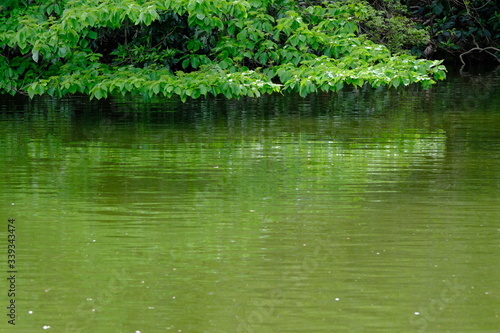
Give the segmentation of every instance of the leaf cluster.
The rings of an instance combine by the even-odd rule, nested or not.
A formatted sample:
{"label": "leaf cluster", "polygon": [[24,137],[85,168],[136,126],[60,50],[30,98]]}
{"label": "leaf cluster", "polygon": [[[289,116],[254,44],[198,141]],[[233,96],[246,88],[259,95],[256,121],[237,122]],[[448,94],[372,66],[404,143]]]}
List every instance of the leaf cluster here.
{"label": "leaf cluster", "polygon": [[429,30],[419,25],[419,22],[411,18],[407,7],[402,4],[400,0],[367,0],[366,3],[370,3],[372,6],[366,6],[367,10],[365,15],[359,22],[361,29],[371,40],[384,45],[394,52],[409,53],[409,50],[413,50],[424,47],[430,40],[430,35]]}
{"label": "leaf cluster", "polygon": [[[497,1],[487,0],[432,0],[418,1],[408,0],[408,4],[412,11],[411,15],[420,22],[420,26],[429,30],[431,37],[430,44],[433,50],[439,53],[447,53],[455,56],[473,48],[494,48],[499,49],[500,41],[500,8]],[[500,51],[495,53],[490,53],[496,60],[500,62]]]}
{"label": "leaf cluster", "polygon": [[84,0],[32,1],[8,2],[0,13],[0,92],[25,93],[31,96],[46,94],[57,96],[80,93],[99,99],[114,94],[139,94],[147,97],[161,94],[167,97],[178,96],[183,100],[210,95],[223,95],[230,99],[245,96],[255,97],[274,92],[299,92],[301,96],[318,91],[337,91],[346,85],[397,86],[419,83],[426,87],[445,77],[445,70],[439,61],[419,60],[409,55],[393,55],[387,47],[377,44],[360,34],[358,21],[369,15],[370,6],[364,3],[328,1],[324,2],[314,1],[302,2],[287,0],[147,0]]}

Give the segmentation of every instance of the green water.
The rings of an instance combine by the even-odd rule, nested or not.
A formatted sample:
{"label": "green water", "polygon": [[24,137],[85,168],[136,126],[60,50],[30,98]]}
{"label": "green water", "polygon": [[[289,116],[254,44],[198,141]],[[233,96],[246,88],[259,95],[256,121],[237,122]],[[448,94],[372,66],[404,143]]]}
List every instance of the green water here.
{"label": "green water", "polygon": [[[276,96],[236,101],[217,99],[190,102],[158,101],[149,104],[119,100],[88,102],[85,98],[28,100],[0,97],[0,255],[2,268],[0,332],[142,332],[492,332],[500,327],[500,79],[496,77],[455,77],[430,89],[345,91],[339,94],[322,94],[303,99],[293,96]],[[8,324],[9,288],[7,277],[8,219],[15,219],[16,247],[16,326]]]}

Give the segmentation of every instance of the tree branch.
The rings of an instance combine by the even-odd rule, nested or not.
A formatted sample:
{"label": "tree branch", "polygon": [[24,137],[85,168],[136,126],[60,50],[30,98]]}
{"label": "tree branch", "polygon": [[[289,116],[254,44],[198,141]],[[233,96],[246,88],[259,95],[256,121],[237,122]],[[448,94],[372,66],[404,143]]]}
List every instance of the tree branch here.
{"label": "tree branch", "polygon": [[475,51],[483,52],[484,51],[489,54],[493,56],[498,62],[500,62],[500,58],[495,55],[491,52],[487,51],[488,50],[494,50],[500,52],[500,49],[493,47],[487,47],[483,48],[479,47],[475,47],[473,48],[460,54],[460,59],[463,65],[465,66],[466,64],[463,58],[463,56],[472,52]]}

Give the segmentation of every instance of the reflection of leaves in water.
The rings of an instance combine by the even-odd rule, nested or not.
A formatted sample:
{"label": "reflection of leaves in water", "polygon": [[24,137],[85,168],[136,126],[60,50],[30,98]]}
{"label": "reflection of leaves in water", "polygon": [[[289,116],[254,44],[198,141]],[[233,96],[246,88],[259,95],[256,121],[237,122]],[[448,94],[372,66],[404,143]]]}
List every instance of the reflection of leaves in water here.
{"label": "reflection of leaves in water", "polygon": [[114,124],[113,126],[111,119],[103,118],[102,121],[101,119],[97,128],[87,129],[83,129],[83,133],[87,139],[92,141],[95,140],[104,140],[110,137],[115,128]]}
{"label": "reflection of leaves in water", "polygon": [[[25,238],[33,240],[33,253],[45,261],[34,261],[30,269],[55,274],[50,286],[84,290],[98,305],[147,300],[143,307],[167,304],[180,311],[191,311],[198,316],[222,317],[246,325],[259,322],[253,312],[269,314],[262,320],[272,325],[278,314],[285,318],[288,311],[315,311],[355,293],[354,287],[373,291],[374,299],[400,293],[395,300],[412,298],[412,293],[392,286],[417,284],[440,286],[442,278],[438,273],[423,282],[419,274],[428,271],[427,263],[455,252],[458,261],[465,262],[459,251],[485,254],[496,245],[485,227],[477,242],[452,241],[451,228],[458,224],[457,235],[465,235],[465,226],[498,221],[492,194],[498,193],[498,116],[493,111],[498,99],[490,89],[472,112],[461,112],[469,88],[445,82],[424,93],[416,90],[345,93],[346,105],[340,97],[323,94],[300,100],[287,96],[242,101],[199,101],[174,115],[139,114],[131,123],[116,121],[107,114],[78,122],[57,112],[46,117],[43,112],[26,121],[6,121],[9,130],[0,127],[0,164],[4,194],[15,198],[16,206],[34,207]],[[367,268],[366,274],[383,267],[397,273],[384,276],[384,285],[371,285],[375,280],[353,281],[353,266]],[[112,267],[128,266],[125,290],[120,283],[107,287],[113,281],[107,273]],[[296,297],[312,279],[325,298]],[[488,198],[485,212],[471,198],[479,193]],[[440,296],[428,289],[418,305]],[[415,272],[410,284],[396,277]],[[469,274],[475,267],[463,264],[458,272]],[[196,111],[198,105],[216,105],[204,113]],[[84,272],[96,272],[86,276],[72,270],[76,262]],[[428,225],[437,219],[438,229],[420,227],[419,222]],[[446,204],[442,211],[421,203]],[[87,304],[86,298],[77,298],[70,310],[82,303]],[[382,262],[382,248],[394,256]],[[47,303],[34,302],[58,311],[65,310]],[[470,87],[470,94],[479,94],[484,88]],[[448,207],[456,207],[457,219],[453,219]],[[60,279],[61,274],[70,269],[70,279]],[[262,302],[267,296],[272,301],[273,309]],[[475,226],[468,235],[473,238],[480,230]],[[450,183],[460,191],[444,189]],[[189,303],[180,306],[181,294]],[[451,265],[451,274],[457,274],[456,265]],[[390,304],[391,313],[401,304]],[[258,332],[259,325],[248,326]]]}

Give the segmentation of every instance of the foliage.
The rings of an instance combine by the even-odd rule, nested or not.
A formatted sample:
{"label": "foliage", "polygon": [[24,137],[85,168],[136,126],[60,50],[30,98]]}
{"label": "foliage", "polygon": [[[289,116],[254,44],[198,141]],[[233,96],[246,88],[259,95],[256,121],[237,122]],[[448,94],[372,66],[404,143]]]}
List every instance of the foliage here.
{"label": "foliage", "polygon": [[367,6],[367,15],[360,23],[361,29],[369,38],[377,43],[383,44],[389,48],[392,52],[407,52],[411,49],[413,51],[424,48],[430,42],[430,35],[428,29],[421,28],[413,19],[409,17],[410,14],[407,7],[401,4],[400,0],[373,0],[368,2],[374,7]]}
{"label": "foliage", "polygon": [[341,2],[333,1],[322,3],[311,1],[304,3],[288,0],[147,0],[66,0],[50,1],[25,0],[21,1],[4,1],[0,17],[0,92],[61,96],[68,94],[82,93],[98,99],[117,93],[125,94],[130,93],[151,96],[159,94],[169,97],[176,95],[183,99],[222,94],[228,98],[296,91],[302,96],[318,91],[337,91],[345,85],[397,86],[419,83],[426,87],[445,77],[445,70],[439,61],[418,60],[408,55],[394,55],[384,46],[376,44],[359,33],[356,21],[365,19],[370,13],[367,3]]}
{"label": "foliage", "polygon": [[405,0],[365,0],[373,6],[367,8],[367,14],[360,22],[361,31],[374,41],[386,45],[391,51],[404,52],[411,50],[412,54],[429,58],[435,57],[444,58],[460,59],[464,63],[464,56],[486,55],[485,60],[495,60],[500,64],[500,9],[496,1],[488,0],[427,0],[423,1]]}
{"label": "foliage", "polygon": [[432,51],[445,52],[456,56],[474,48],[479,50],[492,49],[496,49],[496,53],[487,51],[490,54],[489,59],[495,59],[500,62],[500,8],[497,1],[487,0],[436,0],[414,1],[410,0],[406,2],[413,10],[413,16],[421,22],[421,27],[426,27],[430,29],[431,37],[431,45]]}

